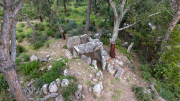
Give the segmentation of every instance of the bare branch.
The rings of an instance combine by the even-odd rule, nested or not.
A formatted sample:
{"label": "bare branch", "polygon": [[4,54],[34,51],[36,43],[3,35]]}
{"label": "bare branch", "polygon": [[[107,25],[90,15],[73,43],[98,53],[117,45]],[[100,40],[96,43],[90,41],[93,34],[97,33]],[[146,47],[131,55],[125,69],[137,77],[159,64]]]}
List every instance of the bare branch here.
{"label": "bare branch", "polygon": [[16,2],[15,7],[16,7],[14,11],[13,12],[14,18],[16,15],[22,7],[23,4],[25,0],[18,0],[20,1]]}
{"label": "bare branch", "polygon": [[167,12],[173,17],[174,17],[170,12],[166,9]]}
{"label": "bare branch", "polygon": [[114,4],[112,0],[109,0],[111,6],[113,10],[113,11],[116,21],[118,20],[118,16],[115,5]]}
{"label": "bare branch", "polygon": [[159,12],[149,15],[149,17],[156,15],[162,12]]}
{"label": "bare branch", "polygon": [[123,15],[126,14],[129,9],[130,11],[130,5],[128,5],[128,7],[124,10]]}
{"label": "bare branch", "polygon": [[125,29],[126,29],[136,24],[138,22],[136,22],[132,24],[122,28],[118,29],[119,31]]}
{"label": "bare branch", "polygon": [[119,9],[120,10],[120,14],[123,15],[124,5],[125,7],[126,0],[123,0],[121,5]]}

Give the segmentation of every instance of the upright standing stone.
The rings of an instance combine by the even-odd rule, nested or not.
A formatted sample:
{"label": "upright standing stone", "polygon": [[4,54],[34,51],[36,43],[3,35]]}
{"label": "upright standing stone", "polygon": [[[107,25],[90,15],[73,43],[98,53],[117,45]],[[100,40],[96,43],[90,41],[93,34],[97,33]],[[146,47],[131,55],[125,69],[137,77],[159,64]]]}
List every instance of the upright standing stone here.
{"label": "upright standing stone", "polygon": [[68,49],[72,49],[74,46],[79,45],[81,44],[80,39],[80,37],[78,36],[73,36],[75,37],[70,37],[72,38],[68,39],[67,46]]}
{"label": "upright standing stone", "polygon": [[92,65],[94,65],[95,69],[99,69],[97,67],[97,61],[96,60],[92,60]]}

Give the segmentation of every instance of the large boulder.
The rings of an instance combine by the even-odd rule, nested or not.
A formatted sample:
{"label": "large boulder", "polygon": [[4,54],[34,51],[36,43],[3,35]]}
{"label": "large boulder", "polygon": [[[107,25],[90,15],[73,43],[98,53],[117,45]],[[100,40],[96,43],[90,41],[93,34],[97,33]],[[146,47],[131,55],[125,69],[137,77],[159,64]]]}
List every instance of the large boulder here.
{"label": "large boulder", "polygon": [[97,67],[97,61],[96,60],[92,60],[92,65],[94,65],[95,69],[99,69]]}
{"label": "large boulder", "polygon": [[122,68],[118,68],[117,72],[114,77],[115,78],[120,78],[124,71]]}
{"label": "large boulder", "polygon": [[95,35],[94,33],[94,37],[97,39],[100,39],[102,35],[102,33],[97,33]]}
{"label": "large boulder", "polygon": [[81,59],[85,61],[86,63],[90,65],[91,63],[91,58],[84,55],[81,55]]}
{"label": "large boulder", "polygon": [[99,84],[95,84],[94,88],[93,86],[93,91],[94,95],[98,97],[99,95],[100,97],[101,89],[101,85]]}
{"label": "large boulder", "polygon": [[80,57],[80,56],[77,51],[73,48],[73,57]]}
{"label": "large boulder", "polygon": [[89,36],[86,34],[80,36],[80,40],[81,44],[83,44],[89,42],[88,38],[89,40]]}
{"label": "large boulder", "polygon": [[112,75],[114,75],[116,73],[116,69],[113,67],[114,66],[109,63],[107,66],[107,71]]}
{"label": "large boulder", "polygon": [[68,39],[67,46],[68,49],[72,49],[74,46],[79,45],[81,44],[80,39],[80,37],[78,36],[73,36],[75,37],[70,37],[72,38]]}
{"label": "large boulder", "polygon": [[33,54],[30,58],[30,61],[35,61],[33,60],[38,61],[38,57],[34,55]]}
{"label": "large boulder", "polygon": [[106,70],[106,63],[107,65],[106,59],[103,55],[102,58],[102,62],[101,60],[102,64],[102,69],[103,71]]}
{"label": "large boulder", "polygon": [[52,93],[54,93],[58,91],[58,88],[55,82],[53,81],[54,82],[50,83],[49,87],[49,91]]}
{"label": "large boulder", "polygon": [[91,53],[100,48],[103,44],[102,42],[89,42],[87,43],[86,43],[75,46],[74,47],[78,54]]}
{"label": "large boulder", "polygon": [[44,94],[48,94],[48,84],[44,84],[42,87],[42,89],[44,93]]}
{"label": "large boulder", "polygon": [[69,80],[67,79],[63,79],[61,83],[61,87],[65,87],[69,86]]}
{"label": "large boulder", "polygon": [[94,54],[97,59],[101,62],[102,60],[101,52],[103,51],[103,47],[101,46],[98,50],[94,51]]}

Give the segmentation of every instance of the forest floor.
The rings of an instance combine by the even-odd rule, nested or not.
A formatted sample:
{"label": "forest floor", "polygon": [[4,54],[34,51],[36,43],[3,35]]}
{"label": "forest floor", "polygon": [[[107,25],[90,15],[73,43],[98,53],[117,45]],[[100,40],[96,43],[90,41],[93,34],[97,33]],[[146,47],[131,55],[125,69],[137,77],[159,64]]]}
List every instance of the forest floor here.
{"label": "forest floor", "polygon": [[[102,80],[101,81],[103,85],[103,90],[101,90],[101,93],[99,97],[95,97],[92,92],[89,91],[89,87],[91,87],[91,83],[89,82],[92,82],[92,84],[97,84],[100,80],[94,75],[97,74],[93,72],[89,65],[82,60],[80,59],[73,59],[69,60],[68,64],[70,68],[69,69],[69,75],[73,75],[77,78],[79,83],[82,84],[83,88],[82,93],[85,97],[84,101],[137,101],[137,100],[133,91],[132,93],[132,86],[135,85],[142,87],[148,86],[148,84],[142,79],[141,72],[139,69],[140,68],[140,64],[138,55],[136,53],[132,52],[131,53],[133,57],[133,61],[134,62],[130,63],[127,57],[122,53],[121,54],[117,48],[116,50],[116,54],[121,60],[125,64],[124,67],[118,66],[120,65],[115,65],[116,68],[121,68],[125,71],[124,72],[120,79],[116,79],[110,74],[106,71],[103,71],[103,73],[104,79]],[[19,43],[21,45],[27,48],[28,50],[28,54],[35,55],[38,57],[44,58],[46,55],[50,55],[54,60],[56,60],[61,56],[67,57],[65,54],[65,49],[62,47],[67,44],[67,40],[71,37],[67,37],[67,39],[66,40],[60,39],[54,39],[52,38],[48,41],[52,41],[51,42],[48,48],[45,46],[37,50],[34,50],[30,49],[30,43],[28,43],[24,38],[23,42]],[[22,81],[24,77],[19,72],[18,75],[20,79],[20,81]],[[107,46],[103,46],[104,50],[108,52],[110,48]],[[100,68],[101,66],[99,60],[98,62],[98,69],[101,70]],[[115,59],[110,59],[108,63],[112,63]],[[95,56],[91,55],[91,59],[96,59]],[[133,70],[131,67],[132,64],[135,68]],[[90,78],[90,74],[93,74],[92,78]],[[47,64],[51,66],[51,62]],[[93,79],[97,79],[97,81],[93,81]],[[46,66],[42,67],[40,68],[46,68],[44,67]],[[29,82],[25,83],[26,84]]]}

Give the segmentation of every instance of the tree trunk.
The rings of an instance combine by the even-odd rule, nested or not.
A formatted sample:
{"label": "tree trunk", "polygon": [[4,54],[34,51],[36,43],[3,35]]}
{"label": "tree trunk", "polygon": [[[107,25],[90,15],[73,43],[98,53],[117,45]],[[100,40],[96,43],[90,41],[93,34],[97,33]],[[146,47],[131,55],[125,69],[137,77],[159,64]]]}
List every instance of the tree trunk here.
{"label": "tree trunk", "polygon": [[37,10],[38,16],[40,20],[40,22],[43,22],[43,20],[40,14],[39,10],[39,6],[38,5]]}
{"label": "tree trunk", "polygon": [[114,42],[113,44],[111,41],[111,43],[110,56],[113,58],[115,58],[115,54],[116,56],[115,51],[115,47],[116,43]]}
{"label": "tree trunk", "polygon": [[65,13],[66,15],[67,11],[65,1],[66,0],[63,0],[63,2]]}
{"label": "tree trunk", "polygon": [[48,15],[49,19],[50,29],[52,26],[50,14]]}
{"label": "tree trunk", "polygon": [[94,12],[96,15],[97,5],[96,4],[97,0],[95,0],[95,3]]}
{"label": "tree trunk", "polygon": [[110,5],[109,0],[107,1],[108,3],[108,11],[105,21],[105,24],[107,20],[109,15]]}
{"label": "tree trunk", "polygon": [[19,80],[17,74],[16,75],[15,65],[11,65],[11,67],[8,67],[8,69],[4,71],[3,72],[3,73],[10,88],[10,92],[12,92],[14,96],[17,101],[28,101],[28,99],[25,94],[24,90],[23,90]]}
{"label": "tree trunk", "polygon": [[11,33],[11,59],[15,64],[16,56],[16,24],[15,19],[12,24]]}
{"label": "tree trunk", "polygon": [[0,71],[4,74],[11,91],[12,92],[14,96],[17,101],[28,101],[28,100],[22,88],[16,73],[15,66],[14,62],[11,59],[11,57],[9,53],[10,35],[13,27],[14,27],[13,23],[16,15],[18,13],[22,6],[24,2],[24,0],[19,1],[17,4],[14,5],[17,7],[12,7],[12,6],[14,2],[10,0],[3,0],[4,6],[4,15],[2,27],[2,31],[1,36],[0,36],[3,41],[4,42],[0,44]]}
{"label": "tree trunk", "polygon": [[92,0],[89,0],[88,5],[87,13],[87,17],[86,22],[85,31],[88,31],[89,29],[90,22],[90,18],[91,8]]}

